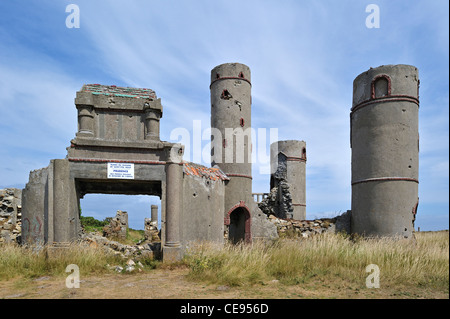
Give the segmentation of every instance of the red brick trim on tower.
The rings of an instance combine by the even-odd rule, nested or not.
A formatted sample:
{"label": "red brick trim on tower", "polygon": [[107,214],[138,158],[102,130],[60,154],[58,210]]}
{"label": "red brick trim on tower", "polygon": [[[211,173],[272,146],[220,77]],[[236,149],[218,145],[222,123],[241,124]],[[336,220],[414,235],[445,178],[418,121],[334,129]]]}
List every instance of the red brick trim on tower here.
{"label": "red brick trim on tower", "polygon": [[407,177],[380,177],[376,178],[369,178],[356,181],[351,183],[351,185],[370,182],[387,181],[405,181],[418,183],[420,182],[416,179]]}
{"label": "red brick trim on tower", "polygon": [[381,97],[364,101],[356,105],[351,109],[351,113],[352,113],[366,106],[377,103],[394,102],[411,102],[417,104],[418,107],[419,105],[419,101],[416,97],[405,95],[391,95],[389,96]]}

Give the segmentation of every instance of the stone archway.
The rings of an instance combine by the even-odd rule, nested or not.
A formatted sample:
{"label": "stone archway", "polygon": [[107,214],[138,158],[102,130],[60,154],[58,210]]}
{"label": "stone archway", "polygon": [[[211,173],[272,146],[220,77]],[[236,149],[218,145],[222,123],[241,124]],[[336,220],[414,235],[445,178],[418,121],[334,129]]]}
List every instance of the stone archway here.
{"label": "stone archway", "polygon": [[231,243],[236,244],[240,242],[251,243],[251,217],[250,212],[248,208],[242,200],[240,203],[235,205],[229,210],[225,219],[225,223],[228,227],[228,238]]}

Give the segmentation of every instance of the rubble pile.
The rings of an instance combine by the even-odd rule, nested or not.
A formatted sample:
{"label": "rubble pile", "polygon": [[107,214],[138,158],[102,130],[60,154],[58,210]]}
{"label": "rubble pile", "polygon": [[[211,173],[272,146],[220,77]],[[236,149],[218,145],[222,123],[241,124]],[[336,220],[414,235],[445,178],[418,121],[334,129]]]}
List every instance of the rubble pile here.
{"label": "rubble pile", "polygon": [[351,211],[347,211],[341,215],[331,218],[325,218],[310,220],[302,220],[284,219],[278,218],[274,215],[269,215],[269,221],[276,225],[279,237],[285,237],[296,236],[306,238],[316,234],[327,233],[327,232],[336,233],[342,232],[350,234],[350,217]]}
{"label": "rubble pile", "polygon": [[0,189],[0,242],[16,242],[20,241],[21,229],[21,203],[22,189],[13,188]]}

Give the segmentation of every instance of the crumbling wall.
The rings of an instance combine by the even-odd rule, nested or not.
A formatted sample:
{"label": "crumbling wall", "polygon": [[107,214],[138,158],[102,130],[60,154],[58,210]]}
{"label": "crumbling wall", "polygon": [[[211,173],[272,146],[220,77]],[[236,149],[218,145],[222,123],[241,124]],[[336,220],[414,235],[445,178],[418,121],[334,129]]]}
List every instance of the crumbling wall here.
{"label": "crumbling wall", "polygon": [[69,242],[78,239],[80,227],[79,220],[79,202],[76,188],[74,178],[70,176],[70,162],[66,159],[55,159],[50,161],[49,166],[29,172],[29,180],[22,192],[22,243],[36,245]]}
{"label": "crumbling wall", "polygon": [[[53,179],[48,177],[53,170],[53,164],[51,164],[47,167],[31,171],[29,175],[29,180],[22,192],[22,244],[43,244],[48,241],[49,237],[53,238],[53,226],[49,229],[45,224],[53,225],[53,214],[48,214],[53,208],[48,206],[53,203],[52,198],[49,198],[49,194],[53,186],[48,184],[53,182]],[[48,220],[50,217],[52,219],[49,224]],[[46,219],[48,223],[44,223]]]}
{"label": "crumbling wall", "polygon": [[258,206],[255,201],[253,206],[252,215],[251,226],[252,240],[265,239],[274,239],[279,238],[276,225],[273,224]]}
{"label": "crumbling wall", "polygon": [[211,241],[221,243],[223,242],[224,224],[224,200],[225,188],[224,181],[218,176],[214,170],[192,163],[184,165],[183,190],[183,208],[181,214],[180,230],[183,246],[192,241]]}
{"label": "crumbling wall", "polygon": [[122,211],[118,210],[115,217],[113,217],[108,225],[104,226],[103,231],[103,236],[111,238],[120,238],[124,239],[127,237],[128,223],[128,216],[127,212]]}
{"label": "crumbling wall", "polygon": [[288,219],[293,219],[293,213],[292,198],[289,185],[286,179],[287,177],[287,157],[282,154],[278,155],[278,164],[277,168],[275,172],[271,177],[271,189],[269,195],[258,204],[259,208],[268,216],[273,215],[279,218]]}
{"label": "crumbling wall", "polygon": [[21,228],[21,204],[22,190],[15,188],[0,189],[0,242],[20,242]]}
{"label": "crumbling wall", "polygon": [[144,233],[145,241],[150,242],[159,242],[161,241],[159,231],[157,225],[157,220],[155,221],[151,218],[145,218],[144,221]]}
{"label": "crumbling wall", "polygon": [[313,235],[325,233],[340,233],[351,234],[351,212],[349,209],[348,211],[338,216],[331,218],[325,218],[310,220],[296,220],[280,219],[273,215],[269,215],[270,222],[276,225],[279,237],[300,237],[307,238]]}

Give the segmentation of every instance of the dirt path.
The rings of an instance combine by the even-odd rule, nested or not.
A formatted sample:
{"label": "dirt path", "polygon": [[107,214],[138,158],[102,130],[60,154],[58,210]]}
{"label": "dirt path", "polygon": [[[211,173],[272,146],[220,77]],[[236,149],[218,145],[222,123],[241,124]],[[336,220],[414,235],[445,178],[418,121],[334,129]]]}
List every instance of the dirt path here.
{"label": "dirt path", "polygon": [[448,293],[436,291],[410,289],[399,287],[388,287],[377,289],[370,289],[358,287],[352,287],[343,282],[335,282],[331,285],[318,281],[302,285],[287,286],[274,281],[259,285],[244,287],[232,287],[213,285],[189,281],[186,277],[188,270],[184,268],[179,268],[174,270],[160,269],[142,273],[126,274],[110,274],[95,276],[84,276],[80,274],[80,288],[67,288],[65,284],[66,277],[52,277],[46,276],[35,279],[14,279],[0,282],[0,299],[275,299],[279,298],[283,299],[324,298],[336,299],[373,298],[448,298]]}

